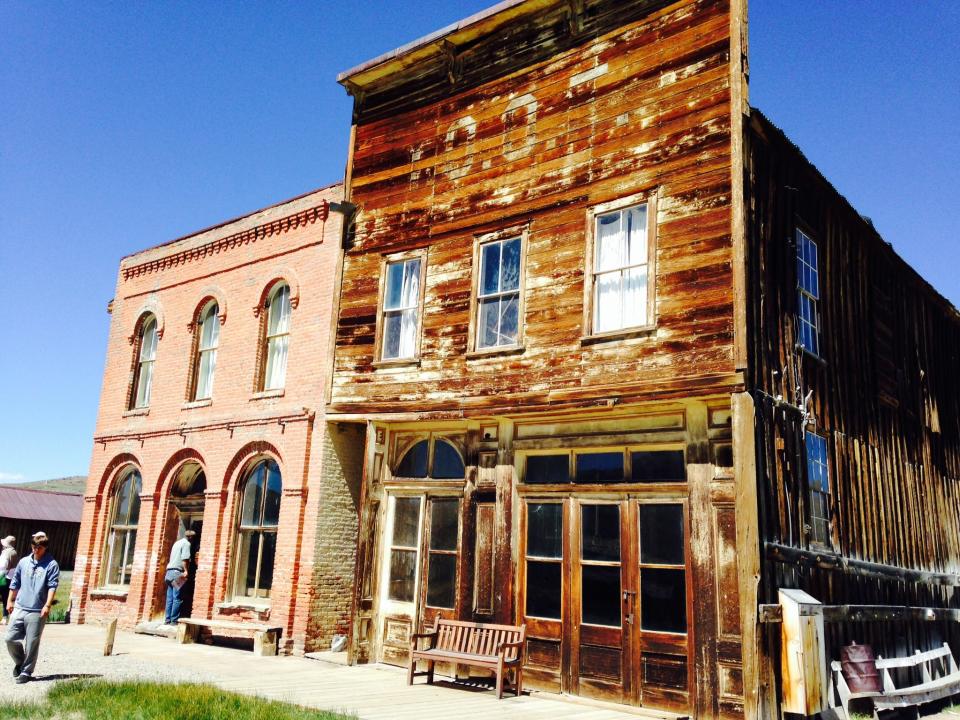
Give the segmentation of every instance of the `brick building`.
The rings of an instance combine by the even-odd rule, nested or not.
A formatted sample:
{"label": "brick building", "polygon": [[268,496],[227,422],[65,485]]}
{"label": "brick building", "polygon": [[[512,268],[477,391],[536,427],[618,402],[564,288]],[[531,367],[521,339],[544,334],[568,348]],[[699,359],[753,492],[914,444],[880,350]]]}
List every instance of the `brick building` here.
{"label": "brick building", "polygon": [[301,653],[329,642],[331,634],[347,632],[355,543],[357,481],[346,480],[357,458],[337,454],[345,438],[326,436],[323,414],[333,284],[341,237],[341,215],[326,212],[326,203],[341,200],[339,183],[122,259],[111,314],[107,357],[78,551],[74,602],[80,622],[101,622],[117,616],[122,627],[163,618],[165,588],[162,579],[171,544],[190,527],[199,535],[193,593],[183,615],[207,619],[262,620],[283,627],[282,650]]}

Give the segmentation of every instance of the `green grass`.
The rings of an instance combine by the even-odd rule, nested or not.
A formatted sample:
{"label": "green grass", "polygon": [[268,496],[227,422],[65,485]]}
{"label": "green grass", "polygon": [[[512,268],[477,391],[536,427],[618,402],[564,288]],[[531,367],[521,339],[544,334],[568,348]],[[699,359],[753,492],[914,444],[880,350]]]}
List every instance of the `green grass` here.
{"label": "green grass", "polygon": [[56,684],[42,704],[28,704],[0,705],[0,720],[127,720],[347,720],[350,716],[302,708],[292,705],[226,692],[209,685],[180,685],[133,682],[116,683],[97,680],[77,680]]}

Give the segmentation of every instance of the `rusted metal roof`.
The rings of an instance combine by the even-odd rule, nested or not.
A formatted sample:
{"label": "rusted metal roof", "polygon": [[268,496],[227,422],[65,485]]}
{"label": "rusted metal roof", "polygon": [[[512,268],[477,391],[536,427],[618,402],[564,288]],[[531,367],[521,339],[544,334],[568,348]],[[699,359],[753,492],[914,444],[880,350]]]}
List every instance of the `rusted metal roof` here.
{"label": "rusted metal roof", "polygon": [[0,517],[12,519],[44,521],[51,522],[65,522],[80,523],[83,504],[83,495],[25,489],[12,486],[0,486]]}

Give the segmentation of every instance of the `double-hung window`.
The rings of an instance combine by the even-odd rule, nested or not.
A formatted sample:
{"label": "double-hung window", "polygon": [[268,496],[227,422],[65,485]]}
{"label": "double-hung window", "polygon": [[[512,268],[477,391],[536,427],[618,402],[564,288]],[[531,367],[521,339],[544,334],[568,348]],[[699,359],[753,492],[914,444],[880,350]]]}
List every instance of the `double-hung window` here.
{"label": "double-hung window", "polygon": [[383,332],[381,351],[381,360],[402,360],[415,358],[418,353],[419,323],[423,258],[419,256],[386,263],[386,267],[382,314]]}
{"label": "double-hung window", "polygon": [[592,271],[589,278],[592,309],[591,324],[593,335],[645,327],[653,324],[653,286],[650,218],[655,214],[651,201],[607,211],[603,208],[594,209],[593,224]]}
{"label": "double-hung window", "polygon": [[478,316],[475,349],[483,349],[515,346],[519,344],[519,333],[522,237],[482,242],[479,249],[480,263],[480,273],[477,290],[477,308]]}
{"label": "double-hung window", "polygon": [[216,361],[220,326],[219,305],[213,300],[207,305],[202,314],[198,326],[196,368],[195,391],[193,400],[204,400],[212,397],[213,383],[216,366]]}
{"label": "double-hung window", "polygon": [[131,395],[131,409],[141,409],[149,407],[151,396],[154,365],[156,355],[158,336],[158,326],[156,317],[152,315],[142,321],[141,327],[136,348],[137,356],[133,389]]}
{"label": "double-hung window", "polygon": [[267,302],[267,317],[264,340],[265,361],[262,390],[276,390],[284,388],[289,349],[291,304],[290,285],[283,283],[273,289]]}
{"label": "double-hung window", "polygon": [[815,544],[830,545],[829,518],[829,475],[827,455],[827,443],[825,438],[812,432],[807,432],[805,437],[807,468],[807,481],[809,490],[811,539]]}
{"label": "double-hung window", "polygon": [[798,228],[796,232],[797,286],[797,344],[815,356],[819,356],[819,335],[820,331],[818,311],[819,292],[818,247],[815,240]]}

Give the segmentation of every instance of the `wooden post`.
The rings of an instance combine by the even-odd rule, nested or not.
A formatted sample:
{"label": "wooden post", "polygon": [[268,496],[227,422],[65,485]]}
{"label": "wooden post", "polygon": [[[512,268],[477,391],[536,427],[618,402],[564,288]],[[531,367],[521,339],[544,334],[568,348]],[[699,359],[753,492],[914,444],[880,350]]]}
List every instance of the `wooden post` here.
{"label": "wooden post", "polygon": [[107,627],[107,631],[106,636],[103,653],[104,656],[108,656],[112,655],[118,619],[114,618]]}

